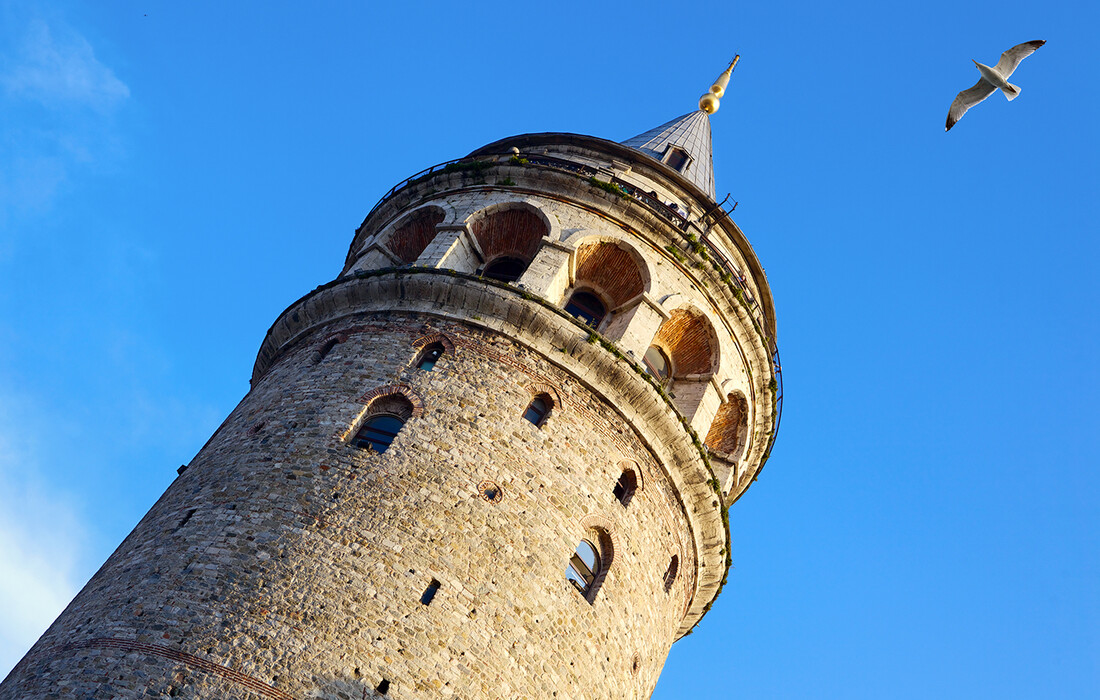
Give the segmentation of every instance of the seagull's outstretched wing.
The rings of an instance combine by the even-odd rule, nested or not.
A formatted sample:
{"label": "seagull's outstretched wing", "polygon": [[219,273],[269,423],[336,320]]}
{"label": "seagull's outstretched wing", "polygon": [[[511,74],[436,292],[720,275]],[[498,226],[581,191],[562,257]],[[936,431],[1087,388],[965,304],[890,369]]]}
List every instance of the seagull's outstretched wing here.
{"label": "seagull's outstretched wing", "polygon": [[1040,47],[1046,43],[1045,40],[1034,40],[1017,45],[1005,51],[1001,56],[997,64],[994,68],[1004,79],[1008,79],[1022,60],[1033,53]]}
{"label": "seagull's outstretched wing", "polygon": [[983,77],[972,87],[959,93],[951,104],[947,118],[945,131],[950,130],[969,109],[989,97],[997,89]]}

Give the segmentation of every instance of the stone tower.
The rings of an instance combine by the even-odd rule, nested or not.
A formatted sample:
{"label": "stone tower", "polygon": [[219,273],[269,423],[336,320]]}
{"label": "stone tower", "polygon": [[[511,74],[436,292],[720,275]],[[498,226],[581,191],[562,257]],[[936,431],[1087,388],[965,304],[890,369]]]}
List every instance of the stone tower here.
{"label": "stone tower", "polygon": [[413,176],[387,192],[358,228],[340,276],[292,303],[267,332],[258,353],[248,394],[0,687],[0,698],[439,698],[649,698],[672,643],[699,623],[725,582],[731,542],[726,511],[754,481],[774,442],[780,402],[774,309],[763,270],[742,232],[715,200],[709,121],[732,71],[732,63],[693,112],[623,143],[561,132],[510,137]]}

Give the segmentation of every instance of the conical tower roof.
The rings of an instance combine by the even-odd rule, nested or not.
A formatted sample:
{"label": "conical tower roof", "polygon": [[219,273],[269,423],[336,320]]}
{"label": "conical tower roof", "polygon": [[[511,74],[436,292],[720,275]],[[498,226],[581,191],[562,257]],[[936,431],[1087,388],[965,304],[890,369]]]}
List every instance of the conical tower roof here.
{"label": "conical tower roof", "polygon": [[738,54],[699,101],[699,110],[686,114],[621,143],[650,156],[676,170],[710,197],[715,200],[715,191],[712,152],[712,142],[709,115],[717,111],[733,71],[739,59]]}
{"label": "conical tower roof", "polygon": [[715,193],[712,153],[712,141],[709,115],[702,109],[686,114],[623,142],[623,145],[631,147],[662,162],[674,164],[672,149],[679,148],[688,156],[688,161],[678,170],[682,175],[714,199]]}

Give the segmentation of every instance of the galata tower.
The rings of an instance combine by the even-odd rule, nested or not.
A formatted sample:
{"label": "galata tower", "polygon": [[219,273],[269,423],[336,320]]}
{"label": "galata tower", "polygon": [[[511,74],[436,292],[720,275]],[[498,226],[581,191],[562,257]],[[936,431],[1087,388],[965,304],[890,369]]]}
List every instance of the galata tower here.
{"label": "galata tower", "polygon": [[755,480],[775,440],[781,395],[773,303],[762,268],[746,238],[715,197],[710,123],[737,59],[690,113],[621,143],[583,135],[544,132],[510,137],[414,175],[386,193],[357,229],[340,275],[292,303],[274,322],[259,348],[248,394],[0,686],[2,700],[37,698],[478,699],[579,700],[649,698],[673,643],[697,625],[723,587],[731,557],[727,510]]}

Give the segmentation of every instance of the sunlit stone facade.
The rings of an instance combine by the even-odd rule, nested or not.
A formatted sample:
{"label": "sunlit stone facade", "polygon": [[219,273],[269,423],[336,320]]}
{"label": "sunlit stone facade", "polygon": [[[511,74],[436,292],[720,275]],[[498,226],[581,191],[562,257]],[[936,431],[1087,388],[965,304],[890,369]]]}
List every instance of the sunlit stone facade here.
{"label": "sunlit stone facade", "polygon": [[[699,183],[655,159],[652,138],[644,151],[601,139],[567,134],[533,134],[506,139],[398,185],[374,208],[356,233],[341,275],[292,304],[272,325],[258,352],[250,391],[129,536],[0,687],[0,698],[514,698],[649,698],[673,642],[697,624],[718,594],[729,566],[730,537],[725,511],[755,479],[774,441],[780,395],[773,306],[763,271],[742,233]],[[710,168],[709,123],[704,154],[692,140],[668,162]],[[581,541],[589,542],[598,560],[570,581],[564,573]]]}

